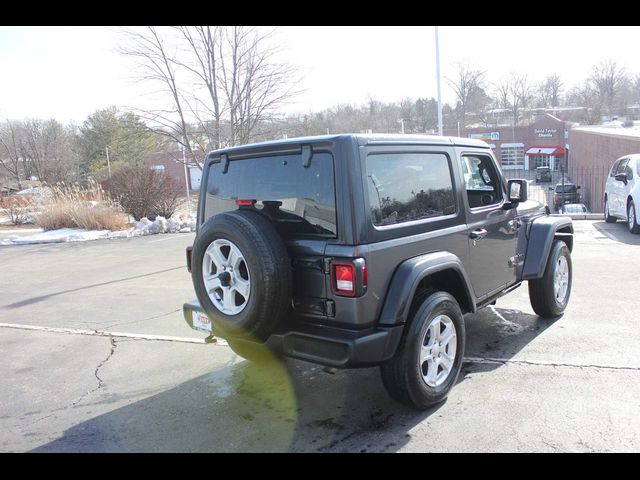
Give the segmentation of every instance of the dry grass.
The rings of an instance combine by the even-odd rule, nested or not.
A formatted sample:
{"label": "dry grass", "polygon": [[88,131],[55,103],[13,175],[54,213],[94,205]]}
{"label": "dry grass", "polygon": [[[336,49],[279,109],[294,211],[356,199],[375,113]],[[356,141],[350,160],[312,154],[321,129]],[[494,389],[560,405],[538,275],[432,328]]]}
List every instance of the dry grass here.
{"label": "dry grass", "polygon": [[25,197],[12,196],[10,197],[0,197],[0,210],[9,217],[10,222],[14,225],[19,225],[26,224],[31,216],[30,214],[33,209],[33,202],[31,198]]}
{"label": "dry grass", "polygon": [[127,217],[118,207],[115,203],[111,201],[100,185],[91,181],[85,188],[77,184],[71,185],[58,184],[52,187],[52,194],[50,199],[36,219],[36,223],[45,230],[53,230],[63,228],[81,228],[89,230],[121,230],[127,226]]}

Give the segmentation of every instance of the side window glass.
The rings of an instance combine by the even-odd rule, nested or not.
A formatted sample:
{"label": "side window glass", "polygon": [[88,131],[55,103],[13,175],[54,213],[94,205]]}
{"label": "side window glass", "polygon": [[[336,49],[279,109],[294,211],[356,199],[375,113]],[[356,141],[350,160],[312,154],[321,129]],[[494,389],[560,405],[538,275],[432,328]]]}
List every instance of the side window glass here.
{"label": "side window glass", "polygon": [[614,177],[617,171],[617,169],[621,161],[622,160],[617,160],[613,165],[611,169],[610,176],[610,177]]}
{"label": "side window glass", "polygon": [[470,208],[474,208],[492,205],[500,203],[503,198],[502,190],[500,180],[495,167],[489,156],[481,155],[463,155],[461,158],[461,164],[466,192]]}
{"label": "side window glass", "polygon": [[628,163],[628,159],[623,159],[618,166],[617,171],[616,169],[616,174],[623,173],[625,172],[626,167]]}
{"label": "side window glass", "polygon": [[453,214],[457,211],[453,189],[453,183],[448,158],[442,154],[424,154],[420,153],[400,154],[390,153],[388,154],[372,154],[367,157],[366,162],[368,193],[374,226],[383,226]]}
{"label": "side window glass", "polygon": [[626,168],[625,167],[625,172],[627,175],[627,179],[629,180],[633,179],[633,174],[632,163],[630,162],[628,162]]}

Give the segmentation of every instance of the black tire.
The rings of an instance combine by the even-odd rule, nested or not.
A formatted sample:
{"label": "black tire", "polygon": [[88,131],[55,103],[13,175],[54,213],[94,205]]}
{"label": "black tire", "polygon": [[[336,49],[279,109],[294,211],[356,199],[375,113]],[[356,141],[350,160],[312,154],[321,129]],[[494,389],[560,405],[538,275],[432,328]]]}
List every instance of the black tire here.
{"label": "black tire", "polygon": [[[286,314],[291,303],[292,287],[292,272],[290,259],[283,242],[271,221],[260,213],[247,210],[237,210],[216,215],[212,217],[200,227],[194,243],[192,258],[192,278],[196,294],[201,306],[211,319],[214,333],[218,333],[225,338],[234,337],[250,339],[256,341],[264,341]],[[215,306],[206,290],[203,278],[203,258],[208,247],[217,239],[230,241],[237,246],[245,260],[247,269],[250,273],[250,292],[244,309],[237,314],[229,315],[224,313]]]}
{"label": "black tire", "polygon": [[[553,243],[545,268],[544,274],[542,278],[533,280],[529,280],[529,294],[531,306],[536,314],[544,318],[555,318],[562,315],[568,303],[570,296],[572,284],[572,265],[570,252],[565,242],[556,239]],[[554,289],[554,282],[558,263],[561,256],[566,258],[568,269],[568,281],[567,290],[563,300],[559,302],[556,297]]]}
{"label": "black tire", "polygon": [[609,199],[605,198],[604,207],[604,214],[605,222],[608,223],[615,223],[618,219],[614,216],[609,215],[608,204],[608,200]]}
{"label": "black tire", "polygon": [[[455,298],[448,293],[440,291],[425,291],[416,296],[409,314],[409,320],[405,328],[399,347],[393,358],[382,364],[380,368],[384,386],[391,397],[408,406],[420,409],[425,409],[444,400],[455,383],[463,361],[465,342],[465,328],[463,314]],[[450,318],[455,328],[456,338],[456,352],[452,367],[444,382],[437,386],[429,386],[423,378],[423,366],[420,362],[420,351],[430,323],[435,317],[444,314]]]}
{"label": "black tire", "polygon": [[632,234],[636,234],[640,233],[640,226],[638,225],[636,208],[633,200],[629,200],[627,207],[627,225],[629,230]]}

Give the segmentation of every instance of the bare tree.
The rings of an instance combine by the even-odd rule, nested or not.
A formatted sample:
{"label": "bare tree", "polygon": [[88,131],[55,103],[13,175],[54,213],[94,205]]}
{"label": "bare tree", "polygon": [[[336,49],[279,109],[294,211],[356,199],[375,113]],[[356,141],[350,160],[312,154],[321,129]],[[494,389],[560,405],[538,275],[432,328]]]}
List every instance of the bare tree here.
{"label": "bare tree", "polygon": [[73,134],[70,127],[66,127],[53,119],[49,120],[33,119],[22,122],[20,143],[22,155],[25,161],[27,176],[34,175],[40,180],[47,183],[53,183],[73,180],[77,175],[77,167],[71,146]]}
{"label": "bare tree", "polygon": [[10,175],[16,182],[19,189],[22,188],[21,178],[24,178],[24,160],[21,154],[19,131],[20,126],[19,122],[8,120],[0,126],[0,145],[3,149],[0,149],[0,164]]}
{"label": "bare tree", "polygon": [[593,67],[590,79],[596,93],[599,105],[602,108],[610,115],[614,113],[623,88],[628,79],[624,69],[618,67],[615,61],[607,60]]}
{"label": "bare tree", "polygon": [[494,84],[496,98],[498,107],[504,109],[510,109],[511,105],[510,100],[510,96],[511,84],[509,79],[503,79],[498,83]]}
{"label": "bare tree", "polygon": [[481,93],[484,94],[483,85],[485,75],[484,71],[473,69],[467,64],[459,63],[456,66],[456,77],[453,79],[445,78],[456,94],[457,101],[456,110],[457,116],[462,128],[466,127],[466,116],[470,107],[474,102],[477,103],[478,97]]}
{"label": "bare tree", "polygon": [[529,105],[530,105],[532,97],[532,89],[531,85],[528,81],[526,75],[518,75],[514,74],[511,78],[510,87],[511,109],[514,121],[514,125],[517,125],[520,117],[520,112],[526,110]]}
{"label": "bare tree", "polygon": [[585,109],[581,113],[579,120],[587,123],[588,124],[594,124],[598,122],[601,112],[597,97],[597,93],[589,81],[585,81],[583,85],[574,87],[567,93],[567,104],[576,107],[582,107]]}
{"label": "bare tree", "polygon": [[187,119],[187,114],[189,110],[188,102],[182,89],[178,82],[177,70],[179,66],[175,61],[175,52],[169,52],[164,39],[156,27],[149,26],[142,32],[131,30],[125,31],[127,39],[127,45],[120,48],[120,53],[136,58],[141,69],[141,80],[161,85],[164,91],[170,94],[172,104],[169,110],[160,109],[141,111],[141,116],[155,125],[154,131],[169,137],[185,149],[191,161],[200,164],[189,139],[191,129]]}
{"label": "bare tree", "polygon": [[195,144],[202,149],[247,143],[267,133],[269,125],[275,123],[277,109],[296,93],[293,89],[297,81],[294,68],[285,62],[277,61],[279,50],[271,46],[271,33],[261,33],[256,28],[238,26],[226,27],[195,26],[191,27],[173,27],[162,32],[153,26],[142,32],[128,31],[128,44],[121,48],[122,53],[136,57],[143,68],[142,80],[160,84],[169,94],[173,104],[168,109],[143,112],[143,116],[151,122],[157,132],[169,136],[189,153],[189,160],[200,165],[194,149]]}
{"label": "bare tree", "polygon": [[560,98],[561,94],[562,84],[560,78],[556,73],[548,76],[542,81],[536,85],[536,106],[545,108],[550,107],[558,107],[561,102]]}

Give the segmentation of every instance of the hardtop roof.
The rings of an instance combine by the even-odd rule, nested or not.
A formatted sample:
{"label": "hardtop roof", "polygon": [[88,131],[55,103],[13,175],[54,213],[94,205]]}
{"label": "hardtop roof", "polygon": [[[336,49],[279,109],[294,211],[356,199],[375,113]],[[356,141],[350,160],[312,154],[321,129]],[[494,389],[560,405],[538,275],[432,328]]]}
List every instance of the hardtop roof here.
{"label": "hardtop roof", "polygon": [[460,137],[414,134],[332,134],[326,135],[310,136],[281,139],[224,148],[209,152],[206,156],[256,149],[264,150],[271,146],[277,148],[294,144],[308,144],[334,142],[351,138],[355,139],[360,146],[369,145],[394,144],[400,145],[407,144],[415,145],[419,144],[428,145],[468,146],[489,149],[490,145],[481,140]]}

